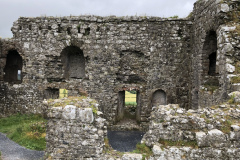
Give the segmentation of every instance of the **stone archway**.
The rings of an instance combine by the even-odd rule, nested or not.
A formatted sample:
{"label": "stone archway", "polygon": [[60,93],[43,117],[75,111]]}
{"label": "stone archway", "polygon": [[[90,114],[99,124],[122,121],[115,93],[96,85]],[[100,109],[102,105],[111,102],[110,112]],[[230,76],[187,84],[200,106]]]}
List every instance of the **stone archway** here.
{"label": "stone archway", "polygon": [[10,50],[7,55],[6,66],[5,64],[4,73],[5,73],[4,77],[4,81],[7,82],[18,84],[22,82],[22,70],[23,62],[22,58],[16,50]]}
{"label": "stone archway", "polygon": [[85,60],[83,52],[80,48],[73,46],[67,46],[61,53],[61,58],[64,68],[64,78],[68,79],[71,78],[80,79],[85,77]]}

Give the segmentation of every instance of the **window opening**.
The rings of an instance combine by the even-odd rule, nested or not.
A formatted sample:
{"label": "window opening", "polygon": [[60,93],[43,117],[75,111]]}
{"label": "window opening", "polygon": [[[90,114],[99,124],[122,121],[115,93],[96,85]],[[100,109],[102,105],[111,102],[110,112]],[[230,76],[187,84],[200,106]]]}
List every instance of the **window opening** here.
{"label": "window opening", "polygon": [[214,76],[216,73],[216,52],[213,52],[213,53],[209,55],[209,70],[208,75]]}
{"label": "window opening", "polygon": [[5,74],[4,76],[4,80],[5,82],[9,82],[16,83],[17,84],[22,82],[22,64],[23,66],[22,58],[18,53],[16,50],[13,50],[9,51],[9,52],[7,56],[6,65],[4,69]]}
{"label": "window opening", "polygon": [[80,48],[73,46],[69,46],[64,49],[61,54],[61,59],[63,63],[64,69],[64,78],[73,78],[80,79],[85,77],[85,59],[82,51]]}
{"label": "window opening", "polygon": [[166,93],[162,90],[158,90],[154,92],[152,98],[152,107],[160,105],[166,105],[167,104],[166,99]]}

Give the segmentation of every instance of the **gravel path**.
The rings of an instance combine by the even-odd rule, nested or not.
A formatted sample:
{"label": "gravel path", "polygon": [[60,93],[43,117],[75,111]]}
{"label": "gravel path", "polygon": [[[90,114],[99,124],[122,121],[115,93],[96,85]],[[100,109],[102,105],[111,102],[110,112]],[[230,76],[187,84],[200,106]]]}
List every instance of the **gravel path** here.
{"label": "gravel path", "polygon": [[36,151],[27,149],[21,146],[7,138],[5,134],[1,133],[0,134],[0,150],[2,154],[2,159],[5,160],[38,160],[44,157],[44,152],[42,151]]}

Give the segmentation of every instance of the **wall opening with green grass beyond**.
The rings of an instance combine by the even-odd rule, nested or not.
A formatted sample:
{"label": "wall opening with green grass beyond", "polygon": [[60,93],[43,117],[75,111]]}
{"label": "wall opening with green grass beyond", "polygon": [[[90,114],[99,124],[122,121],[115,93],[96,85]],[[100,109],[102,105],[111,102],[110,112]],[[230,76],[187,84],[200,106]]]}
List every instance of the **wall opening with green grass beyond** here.
{"label": "wall opening with green grass beyond", "polygon": [[140,105],[139,91],[135,90],[123,90],[125,91],[120,91],[119,94],[117,114],[117,121],[120,121],[124,119],[131,119],[138,120],[139,115]]}

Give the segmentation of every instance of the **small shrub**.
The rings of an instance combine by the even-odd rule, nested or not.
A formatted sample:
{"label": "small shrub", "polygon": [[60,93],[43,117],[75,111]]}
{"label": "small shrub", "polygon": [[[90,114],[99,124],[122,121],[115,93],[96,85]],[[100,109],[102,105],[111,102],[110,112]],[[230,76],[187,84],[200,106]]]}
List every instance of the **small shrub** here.
{"label": "small shrub", "polygon": [[93,105],[91,105],[90,108],[92,108],[92,112],[96,115],[98,111],[98,109]]}
{"label": "small shrub", "polygon": [[228,120],[222,121],[222,126],[220,130],[224,133],[226,134],[230,133],[231,129],[232,122],[229,118]]}
{"label": "small shrub", "polygon": [[235,94],[234,94],[232,95],[231,95],[229,100],[228,101],[229,104],[234,104],[235,102],[234,98],[235,100]]}

